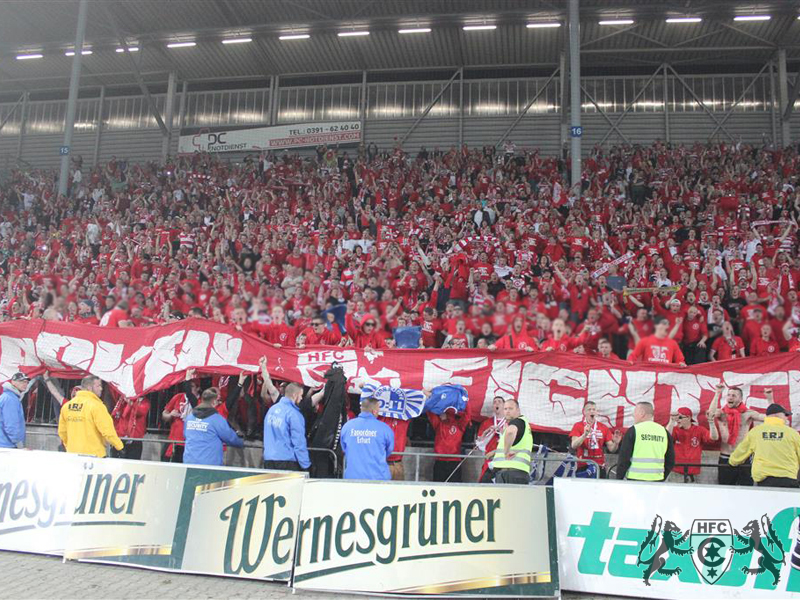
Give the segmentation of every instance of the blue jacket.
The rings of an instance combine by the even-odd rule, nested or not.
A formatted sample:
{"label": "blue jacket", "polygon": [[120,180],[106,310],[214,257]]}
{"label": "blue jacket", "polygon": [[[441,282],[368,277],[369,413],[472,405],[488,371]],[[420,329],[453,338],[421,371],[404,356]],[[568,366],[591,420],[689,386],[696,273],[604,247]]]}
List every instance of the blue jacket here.
{"label": "blue jacket", "polygon": [[371,413],[362,412],[358,417],[349,421],[342,427],[340,436],[341,444],[345,454],[345,479],[386,480],[391,479],[387,458],[392,454],[394,446],[394,434],[391,428],[379,420]]}
{"label": "blue jacket", "polygon": [[19,393],[18,390],[9,383],[3,385],[3,391],[0,395],[0,448],[15,448],[24,443],[25,439],[25,419]]}
{"label": "blue jacket", "polygon": [[305,427],[305,420],[297,405],[288,398],[284,396],[267,411],[264,422],[264,449],[263,456],[264,460],[279,461],[296,461],[304,469],[311,465],[307,447]]}
{"label": "blue jacket", "polygon": [[184,425],[185,447],[183,459],[184,464],[197,464],[215,466],[223,466],[223,443],[236,447],[243,447],[243,441],[228,424],[225,418],[220,415],[213,407],[197,406],[186,419]]}

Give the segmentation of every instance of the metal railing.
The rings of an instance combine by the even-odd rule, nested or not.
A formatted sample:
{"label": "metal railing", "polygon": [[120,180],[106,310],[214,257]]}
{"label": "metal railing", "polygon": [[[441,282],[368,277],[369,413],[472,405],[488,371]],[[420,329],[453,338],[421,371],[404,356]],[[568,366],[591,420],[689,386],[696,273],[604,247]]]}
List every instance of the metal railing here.
{"label": "metal railing", "polygon": [[[140,442],[144,444],[156,444],[161,446],[176,445],[185,446],[185,440],[173,440],[158,438],[142,438],[120,437],[123,442]],[[323,448],[308,447],[309,454],[327,454],[332,461],[334,473],[339,473],[339,461],[338,456],[334,450]],[[42,435],[48,437],[58,438],[57,432],[51,431],[38,431],[27,432],[30,434],[37,435]],[[263,444],[259,444],[251,442],[244,442],[243,449],[252,449],[263,450]],[[159,452],[160,456],[164,452]]]}
{"label": "metal railing", "polygon": [[[414,479],[405,479],[409,481],[429,481],[424,479],[420,479],[422,459],[430,459],[434,461],[444,459],[459,459],[459,465],[453,470],[462,469],[468,461],[478,461],[482,463],[488,458],[483,454],[474,452],[476,448],[466,454],[449,454],[430,452],[395,452],[391,456],[400,456],[402,462],[407,457],[413,459],[414,463]],[[561,456],[552,456],[533,457],[531,463],[531,472],[534,473],[541,465],[545,466],[540,472],[536,472],[535,483],[549,482],[554,476],[560,465],[571,463],[591,464],[595,466],[593,479],[599,479],[601,467],[597,462],[588,459],[570,460],[568,453]],[[549,473],[547,467],[548,463],[556,466]],[[347,462],[345,457],[344,464],[345,468]]]}

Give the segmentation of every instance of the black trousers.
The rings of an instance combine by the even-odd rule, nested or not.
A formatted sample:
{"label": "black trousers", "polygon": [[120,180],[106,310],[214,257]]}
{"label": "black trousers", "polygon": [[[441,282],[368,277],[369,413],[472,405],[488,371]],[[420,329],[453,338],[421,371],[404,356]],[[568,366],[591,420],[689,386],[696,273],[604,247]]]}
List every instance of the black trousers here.
{"label": "black trousers", "polygon": [[685,356],[686,362],[689,365],[699,364],[707,361],[707,348],[701,348],[695,343],[690,344],[683,344],[683,352]]}
{"label": "black trousers", "polygon": [[530,475],[519,469],[510,469],[496,469],[496,483],[505,484],[517,484],[528,485],[530,482]]}
{"label": "black trousers", "polygon": [[756,486],[789,488],[796,488],[800,487],[800,483],[797,479],[781,477],[777,477],[767,476],[763,480],[756,483]]}
{"label": "black trousers", "polygon": [[275,470],[302,471],[302,469],[297,461],[287,461],[267,460],[263,460],[263,469]]}
{"label": "black trousers", "polygon": [[439,459],[434,461],[433,480],[437,482],[462,482],[462,473],[460,460],[445,460]]}
{"label": "black trousers", "polygon": [[[185,448],[184,444],[169,444],[165,446],[165,447],[161,457],[161,461],[164,462],[182,463],[183,461],[184,448]],[[169,447],[173,448],[171,456],[166,456],[166,452]]]}
{"label": "black trousers", "polygon": [[115,448],[111,447],[111,457],[116,458],[121,458],[135,460],[140,460],[143,452],[143,442],[139,441],[126,441],[121,451],[117,451]]}
{"label": "black trousers", "polygon": [[737,466],[729,466],[729,457],[725,455],[720,455],[719,460],[718,484],[724,485],[753,486],[753,480],[751,474],[751,466],[750,462]]}

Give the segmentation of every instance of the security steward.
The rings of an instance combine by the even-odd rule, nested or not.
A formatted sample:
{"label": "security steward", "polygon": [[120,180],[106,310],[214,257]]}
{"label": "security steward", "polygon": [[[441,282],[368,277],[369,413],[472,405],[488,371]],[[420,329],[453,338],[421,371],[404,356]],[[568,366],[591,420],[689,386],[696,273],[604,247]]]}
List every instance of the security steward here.
{"label": "security steward", "polygon": [[519,484],[526,485],[530,483],[530,476],[533,442],[533,437],[528,422],[521,414],[518,402],[512,398],[504,401],[504,414],[507,425],[503,434],[499,439],[490,467],[495,470],[495,482],[503,484]]}
{"label": "security steward", "polygon": [[95,376],[86,376],[81,382],[81,388],[70,401],[61,408],[58,429],[58,434],[67,452],[97,456],[102,458],[107,456],[106,442],[120,452],[125,446],[116,433],[113,420],[105,405],[99,397],[102,393],[103,385],[102,380]]}
{"label": "security steward", "polygon": [[267,469],[297,471],[308,469],[311,464],[308,451],[306,437],[305,420],[299,408],[300,403],[303,397],[303,387],[296,383],[291,383],[286,386],[284,396],[268,410],[264,419],[263,450],[263,468]]}
{"label": "security steward", "polygon": [[634,426],[628,429],[622,439],[619,449],[616,476],[618,480],[626,479],[640,481],[664,481],[675,465],[674,440],[664,426],[654,422],[654,408],[652,404],[647,402],[639,402],[634,409]]}
{"label": "security steward", "polygon": [[391,427],[378,419],[380,407],[380,402],[377,398],[368,397],[362,399],[360,405],[361,411],[357,417],[348,421],[342,426],[340,434],[341,445],[345,455],[344,479],[353,479],[386,481],[390,480],[391,476],[387,460],[394,450],[394,433]]}
{"label": "security steward", "polygon": [[767,408],[764,423],[755,427],[749,431],[730,456],[729,464],[736,466],[745,462],[753,454],[752,477],[758,486],[765,486],[791,488],[798,488],[798,470],[800,470],[800,434],[789,426],[791,412],[779,404],[773,403]]}

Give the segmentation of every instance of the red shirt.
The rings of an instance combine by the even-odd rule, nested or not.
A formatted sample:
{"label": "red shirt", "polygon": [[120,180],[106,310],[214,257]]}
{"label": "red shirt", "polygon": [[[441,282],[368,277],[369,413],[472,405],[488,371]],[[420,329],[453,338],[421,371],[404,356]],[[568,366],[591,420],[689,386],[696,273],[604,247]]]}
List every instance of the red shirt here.
{"label": "red shirt", "polygon": [[112,413],[114,420],[116,432],[120,437],[143,438],[146,432],[147,424],[147,417],[150,407],[150,401],[146,398],[139,398],[129,402],[125,399],[119,400]]}
{"label": "red shirt", "polygon": [[750,356],[760,356],[778,353],[780,350],[778,343],[771,340],[764,341],[761,337],[752,341],[750,348]]}
{"label": "red shirt", "polygon": [[712,343],[711,349],[715,351],[717,360],[727,360],[739,357],[739,351],[745,348],[744,344],[741,338],[735,335],[730,341],[723,336],[721,336]]}
{"label": "red shirt", "polygon": [[407,433],[410,422],[409,420],[402,420],[391,417],[379,416],[378,419],[388,425],[392,430],[394,434],[394,453],[387,458],[387,462],[401,461],[403,457],[395,453],[405,452],[407,440]]}
{"label": "red shirt", "polygon": [[[179,411],[182,415],[186,415],[191,409],[188,401],[184,393],[178,393],[173,396],[164,408],[165,412]],[[184,441],[184,423],[183,416],[173,418],[170,423],[170,430],[168,436],[168,440],[180,441]],[[170,444],[164,455],[168,457],[172,456],[174,445]]]}
{"label": "red shirt", "polygon": [[[688,429],[684,429],[677,426],[673,428],[672,435],[674,440],[675,460],[676,463],[702,463],[702,444],[710,442],[710,434],[708,430],[698,425],[691,425]],[[673,471],[683,474],[687,473],[691,475],[695,475],[700,473],[700,467],[675,467]]]}
{"label": "red shirt", "polygon": [[632,362],[643,362],[661,364],[672,364],[685,362],[685,358],[678,345],[672,338],[665,338],[661,339],[654,335],[642,339],[638,342],[633,352],[628,359]]}
{"label": "red shirt", "polygon": [[119,327],[119,323],[128,319],[126,311],[117,308],[113,308],[104,314],[100,322],[100,326],[115,327]]}
{"label": "red shirt", "polygon": [[[604,447],[606,443],[612,440],[612,433],[610,429],[602,423],[596,422],[591,426],[587,425],[585,421],[580,421],[574,424],[570,433],[570,437],[579,437],[583,435],[586,427],[592,427],[591,432],[580,446],[576,450],[576,455],[579,459],[584,458],[594,461],[599,465],[604,465],[605,461]],[[586,463],[579,463],[579,468],[583,467]]]}
{"label": "red shirt", "polygon": [[[466,427],[469,423],[469,419],[466,413],[461,413],[457,415],[453,416],[451,410],[446,421],[441,419],[441,417],[432,413],[427,414],[435,432],[434,450],[436,454],[460,454],[462,441]],[[451,461],[457,461],[461,459],[455,457],[443,457],[436,460]]]}

